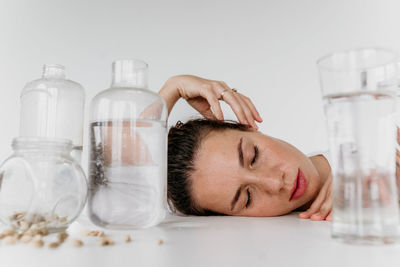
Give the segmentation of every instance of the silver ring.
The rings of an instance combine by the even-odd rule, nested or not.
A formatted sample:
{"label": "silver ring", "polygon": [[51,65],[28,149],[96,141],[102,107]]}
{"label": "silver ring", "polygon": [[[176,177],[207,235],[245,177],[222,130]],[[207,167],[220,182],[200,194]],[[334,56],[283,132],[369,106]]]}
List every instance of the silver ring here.
{"label": "silver ring", "polygon": [[[221,93],[218,99],[219,100],[223,100],[223,95],[226,94],[224,93],[230,89],[224,89]],[[237,93],[237,89],[233,88],[229,90],[233,91],[231,92]]]}
{"label": "silver ring", "polygon": [[219,100],[223,100],[223,95],[224,95],[227,90],[228,92],[228,89],[224,89],[221,93],[218,99]]}

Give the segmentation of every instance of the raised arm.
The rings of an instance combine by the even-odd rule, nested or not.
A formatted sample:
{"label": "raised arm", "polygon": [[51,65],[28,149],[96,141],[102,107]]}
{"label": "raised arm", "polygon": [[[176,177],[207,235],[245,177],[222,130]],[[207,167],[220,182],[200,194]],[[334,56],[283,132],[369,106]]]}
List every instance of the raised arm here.
{"label": "raised arm", "polygon": [[263,122],[254,105],[250,99],[242,94],[231,89],[225,82],[209,80],[190,75],[180,75],[169,78],[159,92],[167,104],[168,114],[170,113],[173,107],[180,98],[184,98],[190,105],[206,118],[213,119],[224,120],[223,113],[220,106],[219,100],[222,100],[229,104],[237,117],[240,123],[247,124],[258,130],[258,128],[254,121]]}

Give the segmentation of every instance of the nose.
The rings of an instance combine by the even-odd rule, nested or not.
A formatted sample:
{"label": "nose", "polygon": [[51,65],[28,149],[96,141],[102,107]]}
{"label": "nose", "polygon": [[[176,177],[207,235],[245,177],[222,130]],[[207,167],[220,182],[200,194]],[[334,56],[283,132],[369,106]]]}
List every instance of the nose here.
{"label": "nose", "polygon": [[256,183],[260,189],[270,194],[278,194],[283,190],[285,189],[285,182],[284,180],[285,172],[278,168],[276,168],[272,170],[271,169],[267,172],[261,173],[256,176]]}

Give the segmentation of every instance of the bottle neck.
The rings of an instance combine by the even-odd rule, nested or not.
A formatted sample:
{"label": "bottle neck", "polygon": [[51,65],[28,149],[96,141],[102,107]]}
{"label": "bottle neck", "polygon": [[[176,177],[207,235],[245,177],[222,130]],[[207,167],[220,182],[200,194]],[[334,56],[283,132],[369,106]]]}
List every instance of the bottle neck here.
{"label": "bottle neck", "polygon": [[128,87],[144,89],[148,89],[148,65],[144,62],[140,60],[133,59],[131,60],[118,60],[114,62],[112,66],[113,70],[112,82],[111,87]]}
{"label": "bottle neck", "polygon": [[61,65],[55,64],[45,64],[43,68],[43,78],[50,79],[65,79],[65,67]]}
{"label": "bottle neck", "polygon": [[13,140],[12,147],[15,152],[36,152],[38,151],[55,154],[70,154],[72,150],[72,141],[65,139],[58,139],[35,137],[18,137]]}

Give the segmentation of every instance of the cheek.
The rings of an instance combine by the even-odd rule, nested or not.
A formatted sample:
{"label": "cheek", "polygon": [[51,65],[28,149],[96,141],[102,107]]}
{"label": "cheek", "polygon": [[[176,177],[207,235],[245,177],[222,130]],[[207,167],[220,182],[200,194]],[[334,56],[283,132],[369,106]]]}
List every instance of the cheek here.
{"label": "cheek", "polygon": [[320,179],[318,175],[319,174],[315,174],[310,176],[311,178],[309,181],[307,190],[307,194],[308,198],[307,201],[311,201],[310,200],[315,197],[319,190],[319,185]]}

